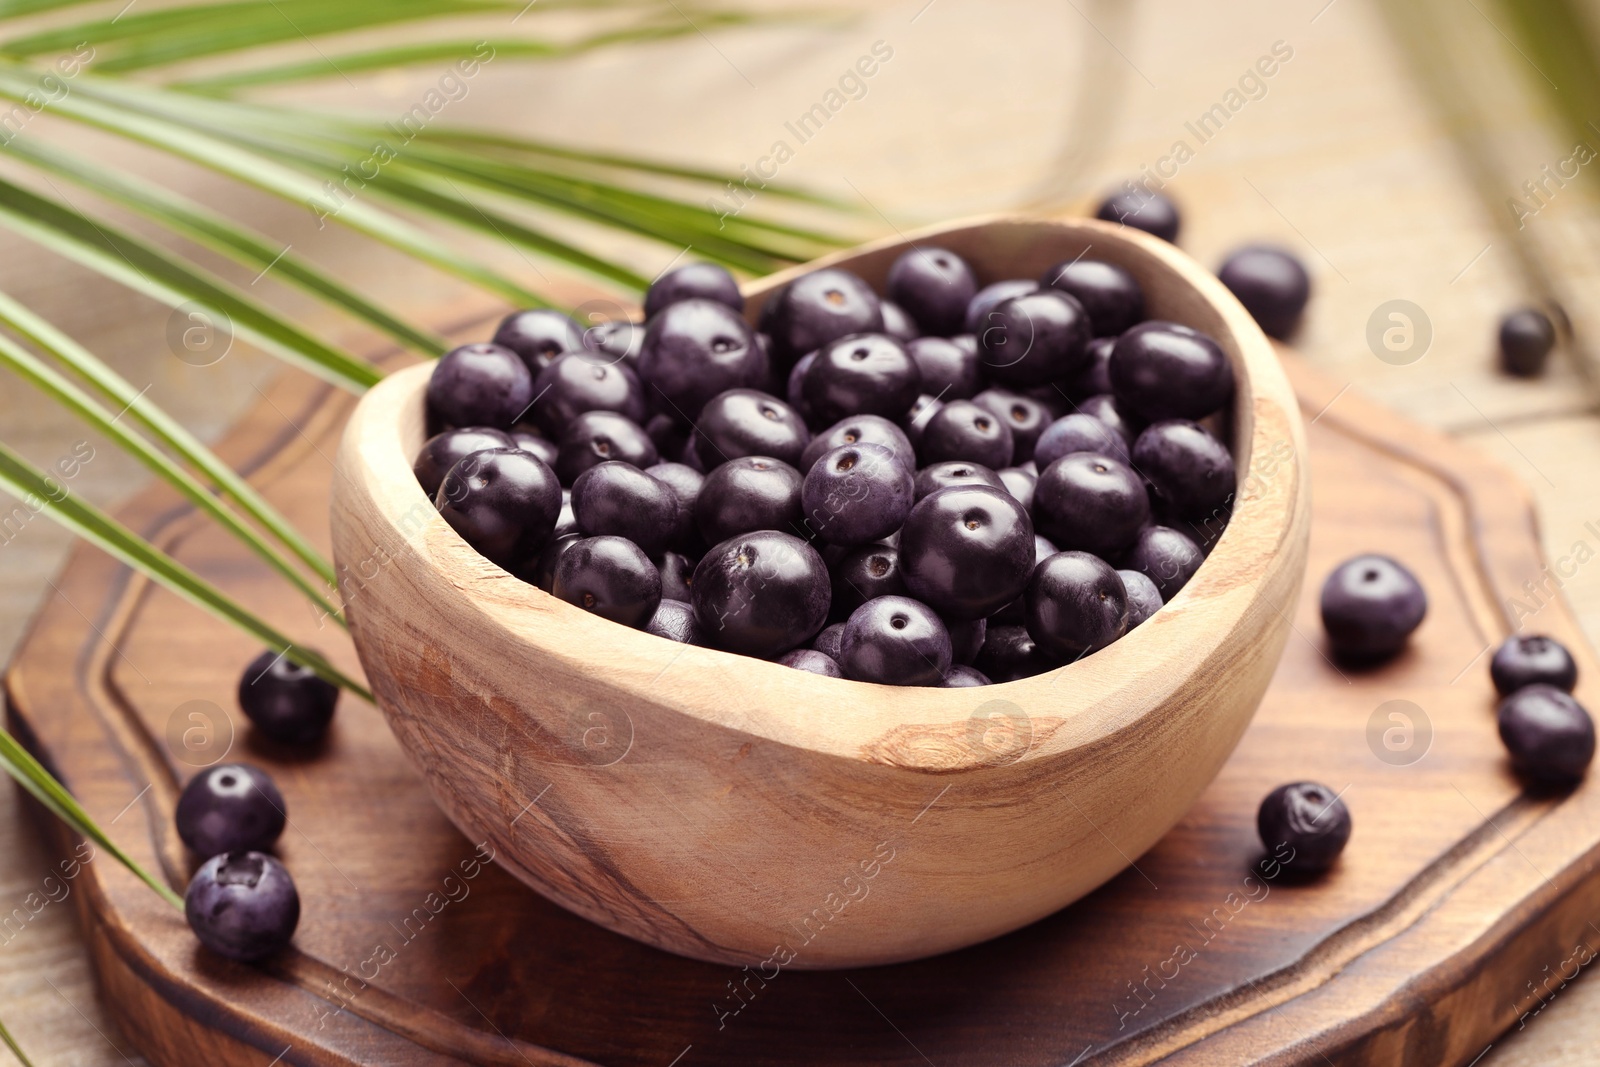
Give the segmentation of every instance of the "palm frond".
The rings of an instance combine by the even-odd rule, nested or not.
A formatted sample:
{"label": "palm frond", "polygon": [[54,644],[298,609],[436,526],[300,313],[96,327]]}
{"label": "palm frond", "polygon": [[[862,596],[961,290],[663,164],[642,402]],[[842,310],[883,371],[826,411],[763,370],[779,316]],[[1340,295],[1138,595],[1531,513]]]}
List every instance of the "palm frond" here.
{"label": "palm frond", "polygon": [[0,1040],[12,1053],[23,1067],[33,1067],[32,1062],[28,1058],[4,1024],[0,1021]]}

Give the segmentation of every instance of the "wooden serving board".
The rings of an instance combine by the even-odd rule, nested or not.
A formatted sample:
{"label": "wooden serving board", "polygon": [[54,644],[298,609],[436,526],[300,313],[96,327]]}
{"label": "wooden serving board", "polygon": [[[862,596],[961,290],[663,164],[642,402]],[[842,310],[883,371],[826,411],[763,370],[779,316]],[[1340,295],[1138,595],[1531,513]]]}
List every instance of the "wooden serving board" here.
{"label": "wooden serving board", "polygon": [[[180,916],[106,857],[84,865],[74,892],[109,1009],[155,1064],[754,1064],[1044,1064],[1469,1063],[1600,950],[1600,789],[1592,782],[1567,797],[1526,796],[1508,772],[1495,730],[1486,652],[1519,622],[1567,642],[1581,663],[1580,699],[1600,710],[1600,670],[1546,575],[1529,498],[1512,478],[1480,457],[1363,399],[1284,353],[1310,424],[1315,510],[1307,593],[1291,611],[1296,631],[1261,710],[1231,761],[1185,819],[1131,868],[1077,905],[1002,939],[932,960],[851,972],[779,972],[774,978],[677,958],[603,931],[553,906],[489,864],[437,811],[374,709],[345,697],[324,750],[299,756],[263,744],[249,732],[233,698],[239,673],[256,646],[90,548],[76,551],[5,679],[9,721],[129,851],[182,887],[191,867],[170,825],[176,791],[193,771],[227,754],[269,766],[287,797],[291,824],[278,851],[296,877],[305,907],[294,949],[261,969],[225,963],[200,952]],[[331,456],[350,398],[298,378],[277,385],[219,448],[302,528],[325,542]],[[1409,652],[1379,671],[1343,672],[1325,658],[1314,594],[1331,565],[1360,550],[1383,550],[1411,565],[1428,588],[1432,607]],[[318,622],[282,583],[158,486],[123,507],[122,519],[291,633],[359,671],[348,640]],[[1259,799],[1277,783],[1314,778],[1340,791],[1354,816],[1354,838],[1337,869],[1315,883],[1263,877],[1253,820]],[[63,856],[73,842],[49,819],[44,823]],[[729,869],[728,878],[761,880],[763,872]]]}

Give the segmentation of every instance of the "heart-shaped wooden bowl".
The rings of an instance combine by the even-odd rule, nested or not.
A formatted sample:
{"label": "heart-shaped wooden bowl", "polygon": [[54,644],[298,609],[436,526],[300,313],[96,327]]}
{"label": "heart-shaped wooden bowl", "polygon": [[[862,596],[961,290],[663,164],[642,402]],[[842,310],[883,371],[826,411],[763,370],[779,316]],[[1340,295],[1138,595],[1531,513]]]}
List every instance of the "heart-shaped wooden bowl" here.
{"label": "heart-shaped wooden bowl", "polygon": [[424,434],[425,364],[394,374],[364,396],[344,432],[332,505],[333,540],[353,636],[380,707],[447,816],[523,881],[566,908],[619,933],[686,956],[751,966],[769,981],[776,969],[872,965],[932,955],[998,936],[1054,912],[1102,884],[1161,838],[1213,778],[1250,720],[1279,659],[1305,568],[1309,500],[1303,431],[1294,397],[1268,341],[1224,286],[1175,247],[1133,230],[1095,222],[994,218],[934,229],[834,256],[750,286],[748,315],[790,278],[821,265],[846,266],[880,288],[890,263],[912,243],[943,246],[965,257],[983,281],[1039,275],[1052,264],[1084,254],[1123,265],[1143,283],[1150,317],[1180,321],[1213,335],[1233,362],[1239,387],[1230,424],[1240,481],[1232,522],[1192,581],[1152,619],[1104,651],[1044,675],[979,689],[894,688],[824,677],[626,629],[561,602],[482,559],[439,518],[410,471]]}

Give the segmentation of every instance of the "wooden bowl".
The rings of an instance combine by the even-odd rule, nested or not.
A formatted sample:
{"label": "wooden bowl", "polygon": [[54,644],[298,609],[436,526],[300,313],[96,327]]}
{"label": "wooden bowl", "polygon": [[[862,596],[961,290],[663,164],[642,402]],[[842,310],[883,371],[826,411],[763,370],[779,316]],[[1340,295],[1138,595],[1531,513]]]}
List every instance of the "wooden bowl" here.
{"label": "wooden bowl", "polygon": [[[355,643],[381,708],[442,809],[474,843],[487,842],[502,865],[551,900],[606,928],[678,954],[762,969],[851,967],[920,958],[996,937],[1058,910],[1111,878],[1163,836],[1213,778],[1247,726],[1278,662],[1305,568],[1309,500],[1303,431],[1293,395],[1268,341],[1223,285],[1176,248],[1134,230],[1095,222],[994,218],[920,232],[912,239],[952,249],[971,263],[982,281],[1036,275],[1083,252],[1127,267],[1145,286],[1149,316],[1182,322],[1212,334],[1234,362],[1239,387],[1231,422],[1240,483],[1233,520],[1198,573],[1156,616],[1105,651],[1041,676],[978,689],[893,688],[824,677],[626,629],[556,600],[478,556],[437,515],[410,471],[423,437],[424,364],[392,375],[363,397],[343,436],[331,509],[334,545]],[[747,290],[750,318],[784,281],[819,265],[844,265],[878,287],[907,240],[875,244],[761,281]]]}

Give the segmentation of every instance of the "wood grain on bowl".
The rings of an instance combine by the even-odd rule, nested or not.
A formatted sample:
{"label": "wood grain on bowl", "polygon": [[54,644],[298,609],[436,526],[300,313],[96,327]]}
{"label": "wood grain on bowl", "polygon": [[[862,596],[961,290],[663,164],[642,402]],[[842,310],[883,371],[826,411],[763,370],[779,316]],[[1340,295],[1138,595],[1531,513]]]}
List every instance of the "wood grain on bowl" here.
{"label": "wood grain on bowl", "polygon": [[[1309,513],[1303,432],[1295,399],[1274,352],[1252,320],[1211,275],[1166,243],[1109,224],[997,218],[933,230],[827,259],[880,285],[891,261],[915,242],[937,243],[966,257],[983,281],[1037,274],[1082,253],[1122,264],[1144,284],[1149,314],[1210,332],[1232,359],[1239,384],[1231,421],[1241,489],[1231,523],[1194,580],[1150,622],[1096,655],[1044,675],[977,690],[892,688],[827,678],[621,628],[548,596],[481,558],[436,515],[410,470],[424,436],[425,365],[395,373],[360,400],[342,436],[332,500],[332,533],[356,646],[381,708],[444,811],[473,841],[491,841],[501,864],[554,901],[605,927],[685,956],[753,966],[787,955],[792,968],[842,967],[919,958],[989,939],[1054,912],[1114,876],[1179,820],[1235,747],[1276,667],[1304,570]],[[872,883],[880,905],[835,927],[830,919],[891,864],[896,876]],[[793,271],[748,290],[751,318]],[[924,829],[918,822],[957,783],[961,790]]]}

